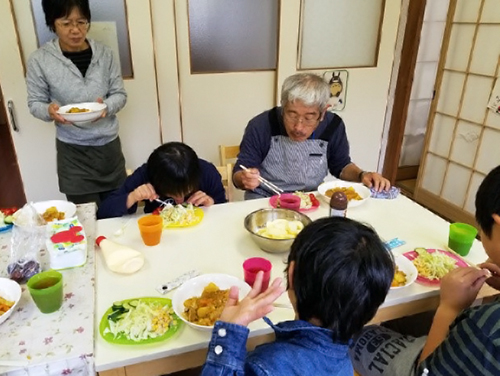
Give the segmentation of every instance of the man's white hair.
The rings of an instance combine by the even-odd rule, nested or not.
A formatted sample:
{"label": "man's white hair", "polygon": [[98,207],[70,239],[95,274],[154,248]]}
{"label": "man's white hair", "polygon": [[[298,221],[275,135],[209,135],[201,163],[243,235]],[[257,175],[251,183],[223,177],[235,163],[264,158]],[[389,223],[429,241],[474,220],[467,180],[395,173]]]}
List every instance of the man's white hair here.
{"label": "man's white hair", "polygon": [[328,84],[318,75],[310,73],[298,73],[285,79],[282,86],[281,97],[281,104],[283,108],[288,103],[292,103],[298,100],[302,102],[307,106],[318,106],[321,112],[325,109],[328,103],[330,96],[330,89]]}

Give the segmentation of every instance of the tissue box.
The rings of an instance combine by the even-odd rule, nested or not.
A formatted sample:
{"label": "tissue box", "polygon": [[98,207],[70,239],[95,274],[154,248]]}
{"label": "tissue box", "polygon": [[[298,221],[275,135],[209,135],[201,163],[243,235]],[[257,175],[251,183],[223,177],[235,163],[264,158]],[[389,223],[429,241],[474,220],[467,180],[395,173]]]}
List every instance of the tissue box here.
{"label": "tissue box", "polygon": [[50,256],[50,267],[53,269],[63,269],[81,266],[86,263],[87,253],[87,241],[83,227],[76,217],[70,219],[50,222],[47,225],[47,235],[46,246]]}

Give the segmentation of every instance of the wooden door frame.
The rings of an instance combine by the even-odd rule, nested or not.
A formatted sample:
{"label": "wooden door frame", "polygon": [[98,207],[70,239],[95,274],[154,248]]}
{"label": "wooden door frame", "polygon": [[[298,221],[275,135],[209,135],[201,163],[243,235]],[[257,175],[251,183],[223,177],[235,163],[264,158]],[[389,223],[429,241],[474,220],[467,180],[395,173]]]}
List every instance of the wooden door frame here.
{"label": "wooden door frame", "polygon": [[383,169],[383,175],[394,185],[397,176],[403,140],[411,94],[412,86],[417,58],[420,42],[420,38],[427,0],[409,0],[408,10],[400,61],[394,97],[394,101],[389,128],[387,146],[385,154]]}
{"label": "wooden door frame", "polygon": [[0,174],[0,207],[13,207],[11,206],[21,207],[26,203],[26,199],[24,187],[19,168],[16,152],[13,141],[11,131],[11,126],[7,114],[6,104],[4,100],[3,94],[0,87],[0,166],[2,170]]}

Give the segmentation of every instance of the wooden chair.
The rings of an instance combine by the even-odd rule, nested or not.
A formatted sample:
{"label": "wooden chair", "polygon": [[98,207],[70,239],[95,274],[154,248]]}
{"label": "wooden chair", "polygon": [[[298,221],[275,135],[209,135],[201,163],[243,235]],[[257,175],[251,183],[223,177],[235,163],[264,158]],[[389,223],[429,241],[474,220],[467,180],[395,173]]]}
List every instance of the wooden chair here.
{"label": "wooden chair", "polygon": [[229,202],[233,201],[233,190],[232,173],[233,165],[229,162],[228,164],[220,166],[216,166],[217,169],[221,176],[223,186],[224,186],[226,193],[226,197]]}
{"label": "wooden chair", "polygon": [[237,156],[239,153],[240,148],[239,145],[230,146],[220,145],[219,144],[220,166],[224,166],[230,163],[234,164],[236,161]]}

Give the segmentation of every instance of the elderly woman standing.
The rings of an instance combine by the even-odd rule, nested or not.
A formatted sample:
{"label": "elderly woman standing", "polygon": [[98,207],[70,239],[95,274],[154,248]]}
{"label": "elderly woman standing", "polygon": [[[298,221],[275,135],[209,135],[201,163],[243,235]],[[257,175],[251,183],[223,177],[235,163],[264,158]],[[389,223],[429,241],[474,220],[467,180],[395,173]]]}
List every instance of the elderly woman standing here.
{"label": "elderly woman standing", "polygon": [[[28,105],[33,116],[45,121],[54,121],[56,129],[57,168],[60,191],[66,195],[68,200],[78,203],[94,201],[98,204],[112,191],[119,187],[126,178],[125,163],[118,134],[119,125],[116,113],[124,107],[127,97],[118,65],[110,48],[86,37],[90,26],[91,15],[88,0],[41,0],[47,26],[58,36],[40,48],[29,57],[27,75]],[[58,108],[69,103],[102,102],[107,105],[107,109],[100,119],[93,122],[75,124],[68,122],[57,113]]]}

